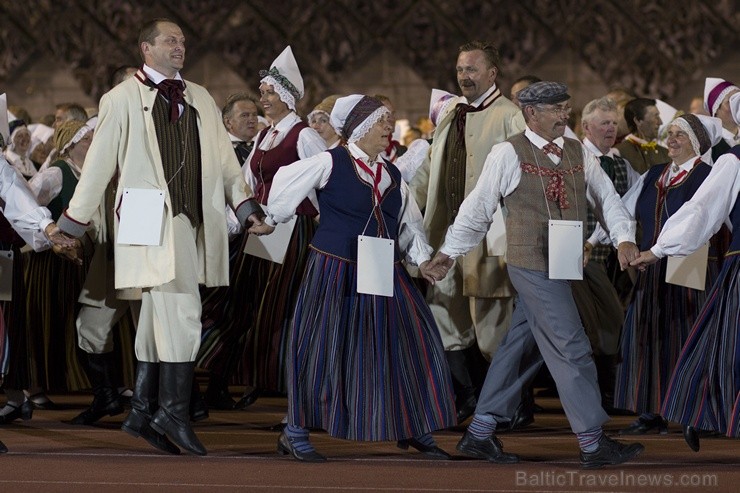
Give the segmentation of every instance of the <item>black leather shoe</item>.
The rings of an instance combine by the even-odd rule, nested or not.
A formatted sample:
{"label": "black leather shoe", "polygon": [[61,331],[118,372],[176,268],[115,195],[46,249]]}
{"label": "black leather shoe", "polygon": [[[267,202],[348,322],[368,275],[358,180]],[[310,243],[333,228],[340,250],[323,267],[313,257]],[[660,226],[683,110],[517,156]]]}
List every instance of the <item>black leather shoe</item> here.
{"label": "black leather shoe", "polygon": [[426,445],[420,442],[415,438],[406,439],[400,440],[396,443],[399,449],[406,450],[411,447],[421,452],[425,455],[435,459],[448,460],[452,459],[450,455],[436,445],[430,446]]}
{"label": "black leather shoe", "polygon": [[148,423],[148,418],[138,411],[133,409],[124,421],[122,425],[122,430],[137,438],[139,437],[143,438],[151,445],[159,450],[170,454],[177,455],[181,453],[180,449],[175,445],[165,436],[154,431]]}
{"label": "black leather shoe", "polygon": [[234,404],[233,408],[242,410],[252,405],[259,397],[261,393],[260,389],[255,388],[248,392],[245,391],[244,395]]}
{"label": "black leather shoe", "polygon": [[520,459],[518,455],[504,452],[501,443],[494,434],[487,439],[481,440],[474,438],[470,432],[468,430],[457,445],[457,450],[468,456],[487,460],[494,463],[507,464],[518,463]]}
{"label": "black leather shoe", "polygon": [[295,449],[289,437],[285,433],[281,433],[278,440],[277,447],[278,454],[283,455],[291,455],[296,459],[303,462],[312,462],[316,463],[321,462],[326,462],[327,458],[315,451],[301,452]]}
{"label": "black leather shoe", "polygon": [[700,449],[700,440],[699,435],[697,429],[691,426],[683,426],[683,436],[687,444],[694,452],[698,452]]}
{"label": "black leather shoe", "polygon": [[581,466],[586,469],[597,468],[609,465],[617,465],[628,461],[638,456],[644,450],[644,446],[639,443],[626,444],[613,440],[604,434],[599,441],[599,446],[596,451],[589,453],[581,452],[580,456]]}
{"label": "black leather shoe", "polygon": [[619,431],[619,435],[643,435],[654,431],[659,434],[663,435],[668,433],[666,421],[660,416],[656,416],[651,419],[645,419],[641,417],[627,427]]}
{"label": "black leather shoe", "polygon": [[8,451],[7,447],[0,441],[0,454],[5,453],[9,452]]}
{"label": "black leather shoe", "polygon": [[235,408],[236,403],[227,390],[223,389],[218,389],[214,390],[209,386],[206,392],[206,402],[208,406],[213,409],[224,410],[231,410]]}
{"label": "black leather shoe", "polygon": [[45,410],[56,410],[60,409],[58,405],[49,399],[47,395],[42,392],[40,392],[29,397],[29,399],[33,404],[36,409]]}
{"label": "black leather shoe", "polygon": [[461,404],[457,408],[456,418],[458,424],[461,424],[473,415],[475,411],[477,404],[477,400],[475,396],[471,395]]}
{"label": "black leather shoe", "polygon": [[123,413],[124,410],[118,394],[117,389],[110,387],[96,389],[93,401],[90,407],[71,420],[70,424],[77,425],[89,425],[93,424],[106,416],[114,416]]}
{"label": "black leather shoe", "polygon": [[11,408],[10,412],[0,416],[0,424],[7,424],[20,418],[25,421],[31,420],[34,408],[34,404],[29,400],[25,400],[19,408],[11,404],[6,404],[6,407]]}

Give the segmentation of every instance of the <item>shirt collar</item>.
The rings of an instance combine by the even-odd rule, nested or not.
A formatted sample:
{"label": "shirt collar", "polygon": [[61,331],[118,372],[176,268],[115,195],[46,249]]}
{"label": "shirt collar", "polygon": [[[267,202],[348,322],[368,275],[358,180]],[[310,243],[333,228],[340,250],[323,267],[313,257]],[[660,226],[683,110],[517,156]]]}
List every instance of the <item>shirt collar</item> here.
{"label": "shirt collar", "polygon": [[301,120],[295,112],[292,111],[282,119],[276,124],[272,125],[272,129],[282,133],[288,131],[297,123]]}
{"label": "shirt collar", "polygon": [[[528,125],[525,130],[525,135],[530,141],[533,144],[541,150],[549,141],[544,138],[536,133],[535,133]],[[564,146],[564,139],[562,136],[553,140],[552,142],[559,146],[562,149]]]}
{"label": "shirt collar", "polygon": [[[467,103],[469,104],[477,108],[478,107],[497,89],[495,82],[490,88],[474,101],[471,103]],[[463,99],[467,102],[467,98],[463,97]]]}
{"label": "shirt collar", "polygon": [[694,164],[699,157],[700,156],[692,156],[691,158],[684,162],[679,165],[679,170],[684,170],[689,171],[693,168]]}
{"label": "shirt collar", "polygon": [[596,156],[598,157],[605,156],[612,158],[614,158],[614,149],[612,148],[606,153],[601,152],[599,148],[597,147],[586,137],[583,141],[584,146]]}
{"label": "shirt collar", "polygon": [[[167,77],[154,69],[145,64],[144,63],[143,68],[144,72],[147,76],[154,84],[158,84],[167,78]],[[183,80],[181,76],[178,71],[174,78],[176,80]]]}

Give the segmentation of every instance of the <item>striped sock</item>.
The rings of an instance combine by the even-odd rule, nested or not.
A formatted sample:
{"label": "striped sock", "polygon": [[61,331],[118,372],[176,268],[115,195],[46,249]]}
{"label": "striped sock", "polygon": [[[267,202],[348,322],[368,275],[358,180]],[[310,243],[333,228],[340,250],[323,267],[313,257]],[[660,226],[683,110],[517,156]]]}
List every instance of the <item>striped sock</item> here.
{"label": "striped sock", "polygon": [[484,440],[489,438],[495,431],[497,423],[496,419],[491,414],[475,414],[474,418],[468,427],[468,431],[476,440]]}
{"label": "striped sock", "polygon": [[660,416],[657,414],[651,413],[647,412],[649,413],[643,413],[639,415],[639,420],[647,422],[651,421],[655,419]]}
{"label": "striped sock", "polygon": [[431,433],[426,433],[420,436],[416,437],[415,436],[415,440],[424,445],[429,447],[433,447],[437,445]]}
{"label": "striped sock", "polygon": [[284,429],[284,432],[289,439],[294,448],[299,452],[304,453],[315,451],[309,440],[309,431],[304,428],[288,424]]}
{"label": "striped sock", "polygon": [[594,452],[598,449],[600,440],[603,434],[603,431],[601,427],[596,427],[581,433],[576,434],[580,447],[583,452],[588,453]]}

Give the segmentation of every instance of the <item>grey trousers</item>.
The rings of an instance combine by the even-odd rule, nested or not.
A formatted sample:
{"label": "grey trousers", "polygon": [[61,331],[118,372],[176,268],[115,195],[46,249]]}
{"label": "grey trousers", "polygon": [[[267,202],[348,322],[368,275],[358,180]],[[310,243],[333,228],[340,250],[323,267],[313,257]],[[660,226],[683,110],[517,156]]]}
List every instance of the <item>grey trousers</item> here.
{"label": "grey trousers", "polygon": [[[492,360],[476,409],[476,414],[490,414],[499,418],[510,419],[520,401],[523,383],[529,382],[541,365],[543,358],[556,384],[562,405],[574,433],[580,433],[600,426],[610,419],[601,406],[601,397],[597,381],[596,368],[592,357],[590,344],[580,320],[569,281],[548,279],[548,273],[519,268],[509,265],[508,270],[513,285],[519,294],[512,318],[512,324]],[[540,355],[533,351],[535,345],[539,348]]]}

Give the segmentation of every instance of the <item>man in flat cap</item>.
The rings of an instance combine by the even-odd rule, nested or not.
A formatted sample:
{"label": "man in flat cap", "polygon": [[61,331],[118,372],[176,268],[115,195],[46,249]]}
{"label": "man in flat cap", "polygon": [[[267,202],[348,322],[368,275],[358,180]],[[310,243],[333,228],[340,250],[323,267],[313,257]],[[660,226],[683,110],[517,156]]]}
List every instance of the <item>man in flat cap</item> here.
{"label": "man in flat cap", "polygon": [[[518,107],[503,95],[496,83],[500,62],[498,51],[491,43],[473,41],[460,47],[456,64],[457,80],[463,96],[453,100],[440,115],[428,157],[416,173],[409,186],[420,208],[424,213],[424,227],[431,247],[439,248],[449,225],[454,221],[461,203],[476,185],[491,147],[524,130],[525,125]],[[472,415],[488,363],[481,353],[490,359],[509,324],[513,308],[513,290],[506,274],[505,264],[501,254],[490,255],[485,240],[457,263],[449,276],[429,289],[427,299],[440,332],[453,379],[459,422]]]}
{"label": "man in flat cap", "polygon": [[[479,182],[462,204],[454,224],[448,230],[444,244],[432,263],[451,264],[453,259],[465,254],[481,242],[499,204],[503,200],[507,235],[507,266],[510,279],[519,296],[509,329],[491,363],[472,422],[457,448],[464,454],[498,463],[511,463],[520,460],[516,455],[504,452],[495,434],[496,425],[510,420],[519,402],[523,383],[528,381],[544,361],[556,382],[562,405],[581,448],[581,465],[588,468],[621,463],[636,457],[644,448],[639,444],[622,445],[603,434],[602,426],[609,418],[603,409],[590,345],[580,320],[568,279],[577,278],[571,273],[558,273],[566,264],[576,269],[582,260],[583,226],[589,205],[617,245],[620,264],[623,268],[640,253],[634,242],[635,224],[596,157],[578,141],[562,137],[571,111],[566,85],[554,82],[537,82],[518,92],[518,97],[527,126],[525,132],[493,147],[487,158]],[[563,249],[557,241],[557,228],[569,228],[573,247]]]}

